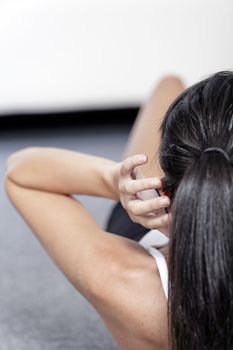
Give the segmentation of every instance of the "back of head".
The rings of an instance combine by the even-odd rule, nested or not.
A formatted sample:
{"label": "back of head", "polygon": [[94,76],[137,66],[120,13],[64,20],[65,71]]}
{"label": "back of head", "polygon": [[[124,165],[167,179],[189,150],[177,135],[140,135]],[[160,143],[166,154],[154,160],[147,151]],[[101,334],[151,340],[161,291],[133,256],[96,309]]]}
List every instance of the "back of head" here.
{"label": "back of head", "polygon": [[[170,235],[169,276],[169,321],[171,350],[228,350],[233,349],[233,167],[233,72],[223,71],[215,74],[185,90],[173,103],[167,111],[160,129],[161,133],[160,164],[165,174],[164,183],[164,189],[171,191],[172,219]],[[229,159],[220,151],[202,152],[208,147],[217,147],[223,149],[227,154]]]}

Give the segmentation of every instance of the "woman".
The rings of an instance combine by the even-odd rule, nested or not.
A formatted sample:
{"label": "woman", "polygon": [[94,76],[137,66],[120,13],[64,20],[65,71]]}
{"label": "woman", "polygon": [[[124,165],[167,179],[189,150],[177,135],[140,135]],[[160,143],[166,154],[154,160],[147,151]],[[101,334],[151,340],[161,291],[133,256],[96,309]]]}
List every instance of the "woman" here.
{"label": "woman", "polygon": [[[54,261],[74,286],[95,308],[122,349],[165,350],[233,349],[233,289],[232,243],[233,175],[231,163],[233,144],[233,72],[219,72],[185,90],[181,81],[173,76],[162,80],[137,118],[131,133],[128,145],[124,155],[125,160],[119,163],[106,159],[60,149],[40,148],[28,148],[15,153],[9,158],[6,179],[6,190],[13,204],[24,218]],[[122,232],[106,233],[96,223],[80,202],[72,198],[71,194],[85,194],[113,199],[118,201],[113,213],[116,217],[126,209],[129,217],[125,224],[134,225],[136,236],[129,236],[127,229],[122,226]],[[169,245],[161,248],[146,247],[137,242],[148,230],[158,229],[170,237]],[[148,189],[160,190],[161,198],[142,199],[141,195]],[[168,304],[166,297],[167,287],[166,283],[167,272],[164,260],[169,267]],[[111,217],[108,224],[108,228],[113,228],[114,222]],[[167,200],[166,204],[159,203],[162,198]],[[161,213],[168,208],[172,213]],[[147,177],[135,179],[142,174]],[[156,157],[158,150],[160,165]],[[144,160],[142,154],[148,155]]]}

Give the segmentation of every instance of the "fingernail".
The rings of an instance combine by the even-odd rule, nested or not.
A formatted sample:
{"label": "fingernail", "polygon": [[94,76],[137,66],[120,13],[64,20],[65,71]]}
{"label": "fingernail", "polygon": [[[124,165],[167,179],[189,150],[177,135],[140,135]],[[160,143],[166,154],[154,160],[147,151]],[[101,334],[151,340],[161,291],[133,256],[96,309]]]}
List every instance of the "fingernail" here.
{"label": "fingernail", "polygon": [[159,178],[154,178],[154,180],[153,180],[156,186],[160,186],[161,184],[161,182]]}
{"label": "fingernail", "polygon": [[166,197],[165,199],[164,197],[159,199],[159,203],[162,205],[168,205],[169,203],[169,199]]}
{"label": "fingernail", "polygon": [[140,162],[143,162],[147,160],[147,157],[145,155],[141,155],[139,159]]}
{"label": "fingernail", "polygon": [[156,180],[152,180],[151,183],[152,188],[153,187],[157,187],[161,185],[160,184],[159,181],[155,179]]}

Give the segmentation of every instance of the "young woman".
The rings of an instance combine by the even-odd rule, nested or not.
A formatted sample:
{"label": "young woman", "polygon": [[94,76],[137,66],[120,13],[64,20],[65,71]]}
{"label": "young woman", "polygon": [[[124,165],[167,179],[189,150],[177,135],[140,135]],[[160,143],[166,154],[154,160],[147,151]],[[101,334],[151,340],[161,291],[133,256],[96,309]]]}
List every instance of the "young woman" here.
{"label": "young woman", "polygon": [[[121,349],[160,350],[220,350],[233,348],[233,244],[232,236],[233,218],[233,174],[232,167],[233,141],[233,72],[219,72],[186,89],[178,78],[166,77],[158,85],[145,107],[139,114],[133,127],[122,163],[114,162],[107,159],[61,149],[45,148],[29,148],[17,152],[9,157],[5,184],[7,193],[13,204],[29,225],[48,253],[78,291],[94,306]],[[117,232],[103,231],[80,202],[72,198],[72,194],[83,194],[111,198],[117,202],[107,226]],[[155,247],[145,247],[139,242],[145,233],[156,228],[170,237],[169,245],[159,249]],[[141,191],[157,189],[162,196],[150,199],[143,199]],[[121,228],[114,225],[127,210],[128,215]],[[128,226],[135,232],[135,237],[128,232]],[[167,264],[169,271],[169,284],[167,280]],[[141,158],[143,154],[147,155],[147,160]],[[164,208],[169,209],[169,213],[164,213]],[[165,204],[160,199],[168,199]],[[145,178],[138,178],[142,173]],[[157,156],[159,150],[159,162]]]}

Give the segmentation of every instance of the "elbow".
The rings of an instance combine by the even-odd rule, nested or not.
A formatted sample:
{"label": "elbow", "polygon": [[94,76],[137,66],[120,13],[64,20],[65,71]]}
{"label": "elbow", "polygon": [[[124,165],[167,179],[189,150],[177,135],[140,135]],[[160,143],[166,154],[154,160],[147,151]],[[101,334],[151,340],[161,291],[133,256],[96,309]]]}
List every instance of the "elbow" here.
{"label": "elbow", "polygon": [[25,164],[29,164],[28,163],[29,158],[33,156],[39,149],[40,148],[34,147],[27,147],[29,148],[24,148],[11,154],[8,158],[6,164],[6,170],[5,172],[6,184],[8,179],[15,183],[19,185],[22,184],[23,186],[23,180],[25,176],[25,172],[24,170]]}
{"label": "elbow", "polygon": [[5,177],[5,185],[7,184],[9,180],[13,180],[13,175],[17,169],[18,160],[17,153],[19,152],[16,152],[12,154],[7,158],[6,164]]}
{"label": "elbow", "polygon": [[5,170],[4,182],[4,186],[5,192],[10,200],[14,203],[14,196],[15,188],[24,187],[25,187],[24,183],[27,176],[26,172],[25,171],[25,159],[29,158],[28,157],[28,154],[35,150],[34,148],[23,148],[13,153],[7,158]]}
{"label": "elbow", "polygon": [[19,165],[20,163],[21,165],[21,152],[23,152],[27,149],[22,149],[24,150],[17,151],[11,154],[8,158],[6,163],[5,178],[5,185],[6,189],[7,189],[9,181],[10,180],[14,182],[17,182],[17,176]]}
{"label": "elbow", "polygon": [[4,182],[4,186],[5,192],[9,200],[16,210],[19,210],[22,206],[23,208],[24,198],[24,191],[23,187],[20,186],[9,178],[7,177],[5,177]]}
{"label": "elbow", "polygon": [[16,165],[18,162],[15,157],[18,152],[16,152],[9,156],[7,160],[5,173],[4,180],[4,185],[5,193],[7,194],[8,198],[12,200],[12,189],[17,183],[17,167]]}
{"label": "elbow", "polygon": [[14,187],[16,186],[14,182],[12,182],[10,178],[6,176],[4,180],[4,186],[5,192],[8,197],[12,203],[14,203],[13,198],[14,198],[13,193]]}

